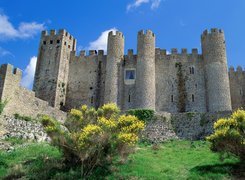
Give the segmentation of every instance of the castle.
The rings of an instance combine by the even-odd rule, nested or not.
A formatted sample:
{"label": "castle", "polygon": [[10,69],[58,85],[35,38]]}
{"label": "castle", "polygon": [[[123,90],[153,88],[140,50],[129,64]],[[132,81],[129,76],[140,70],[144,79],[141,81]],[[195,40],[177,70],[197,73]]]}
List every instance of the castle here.
{"label": "castle", "polygon": [[[32,103],[25,103],[25,107],[33,108],[33,106],[42,105],[43,112],[46,112],[47,106],[67,111],[72,108],[85,104],[96,108],[106,103],[111,102],[116,103],[122,110],[126,110],[134,108],[146,108],[173,113],[186,112],[208,112],[229,111],[245,106],[245,73],[241,67],[238,67],[236,71],[231,67],[228,73],[227,63],[225,39],[223,30],[217,29],[211,29],[211,31],[205,30],[201,36],[202,53],[199,53],[197,49],[192,49],[191,54],[184,48],[180,52],[174,47],[169,54],[165,49],[160,49],[155,47],[155,34],[150,30],[138,32],[137,45],[137,54],[134,54],[132,49],[128,50],[127,55],[124,54],[124,44],[125,38],[121,32],[109,32],[108,37],[107,55],[103,50],[90,50],[87,56],[85,51],[80,51],[79,57],[76,54],[76,39],[64,30],[55,31],[51,29],[50,33],[43,31],[41,35],[33,89],[34,92],[25,90],[18,90],[20,96],[32,98]],[[20,82],[21,72],[18,68],[13,72],[11,65],[3,65],[0,69],[0,98],[8,97],[8,93]],[[12,96],[16,95],[16,92],[12,92]],[[35,113],[33,111],[28,114]]]}
{"label": "castle", "polygon": [[228,76],[226,50],[224,31],[217,29],[211,29],[211,33],[205,30],[201,36],[202,54],[198,53],[197,49],[192,49],[192,53],[188,54],[186,49],[182,49],[180,54],[175,47],[169,55],[166,50],[155,47],[155,34],[150,30],[138,32],[137,55],[133,53],[133,50],[128,50],[127,56],[124,53],[124,44],[125,38],[121,32],[109,32],[108,39],[107,55],[100,49],[98,53],[94,50],[90,50],[87,57],[85,51],[81,51],[79,56],[76,56],[76,39],[63,29],[58,32],[51,30],[49,35],[47,31],[42,31],[33,91],[34,90],[37,97],[49,102],[50,106],[69,109],[74,107],[78,107],[82,104],[86,104],[90,106],[98,107],[105,103],[112,102],[116,103],[121,109],[125,110],[133,108],[149,108],[157,111],[178,112],[186,112],[190,111],[205,112],[227,111],[244,106],[245,102],[244,93],[244,73],[240,66],[236,73],[232,67],[230,70],[230,76]]}

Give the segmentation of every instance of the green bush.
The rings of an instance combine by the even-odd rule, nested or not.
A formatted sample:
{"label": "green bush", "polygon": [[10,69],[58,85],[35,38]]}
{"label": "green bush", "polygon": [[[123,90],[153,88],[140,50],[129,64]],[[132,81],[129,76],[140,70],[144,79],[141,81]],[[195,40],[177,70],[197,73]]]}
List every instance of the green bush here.
{"label": "green bush", "polygon": [[232,114],[230,118],[222,118],[218,120],[218,121],[214,123],[214,133],[206,138],[207,140],[211,142],[211,150],[215,152],[220,152],[222,156],[223,155],[227,153],[231,153],[239,157],[241,161],[243,161],[244,163],[245,157],[245,111],[243,110],[237,110]]}
{"label": "green bush", "polygon": [[16,119],[27,121],[33,121],[34,119],[28,116],[23,116],[17,113],[15,113],[14,116],[15,120]]}
{"label": "green bush", "polygon": [[148,109],[131,109],[127,111],[126,114],[133,115],[137,117],[139,119],[145,122],[148,122],[152,120],[154,116],[155,112],[154,110]]}
{"label": "green bush", "polygon": [[76,167],[80,167],[81,177],[86,178],[97,171],[100,168],[105,169],[111,165],[113,161],[119,158],[124,162],[131,151],[132,152],[134,145],[138,142],[139,136],[138,138],[139,131],[144,128],[144,123],[134,116],[130,115],[120,115],[120,111],[115,104],[106,104],[97,110],[88,107],[84,105],[79,109],[72,109],[69,114],[64,126],[65,128],[61,126],[59,122],[47,116],[42,116],[42,123],[53,144],[59,147],[64,153],[65,164],[73,168]]}
{"label": "green bush", "polygon": [[0,115],[1,115],[7,103],[6,99],[5,101],[0,101]]}

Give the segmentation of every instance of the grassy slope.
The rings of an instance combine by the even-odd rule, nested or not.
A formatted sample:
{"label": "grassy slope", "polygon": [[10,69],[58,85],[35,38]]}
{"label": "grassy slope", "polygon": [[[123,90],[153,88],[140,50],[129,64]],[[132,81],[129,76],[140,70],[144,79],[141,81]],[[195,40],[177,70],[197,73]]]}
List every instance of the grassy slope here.
{"label": "grassy slope", "polygon": [[[1,179],[7,175],[12,175],[8,177],[10,178],[8,179],[14,179],[18,177],[21,177],[28,173],[30,175],[29,178],[33,178],[37,175],[43,174],[45,179],[46,178],[45,174],[50,173],[50,169],[48,168],[55,168],[55,161],[57,162],[62,158],[61,154],[58,149],[49,145],[44,143],[39,143],[41,144],[28,144],[24,147],[16,149],[16,150],[9,153],[5,152],[0,152],[0,179]],[[56,164],[57,168],[60,165]],[[53,164],[50,167],[49,164]]]}
{"label": "grassy slope", "polygon": [[160,145],[159,150],[154,150],[149,146],[145,146],[141,145],[137,153],[131,155],[127,164],[118,166],[118,172],[115,172],[113,176],[110,177],[111,179],[118,178],[126,179],[135,177],[137,179],[225,179],[229,179],[230,175],[229,174],[237,160],[233,158],[227,159],[223,162],[221,162],[218,155],[211,152],[210,151],[206,142],[196,142],[192,143],[189,141],[175,141]]}
{"label": "grassy slope", "polygon": [[[227,159],[223,162],[220,161],[218,155],[211,152],[210,151],[206,142],[196,142],[192,143],[189,141],[174,141],[162,144],[161,143],[159,150],[153,150],[151,146],[140,145],[136,153],[131,155],[127,163],[122,165],[115,165],[113,174],[107,177],[109,179],[183,179],[230,179],[230,172],[237,160],[234,158]],[[47,144],[33,144],[24,148],[20,148],[10,153],[0,152],[0,179],[8,174],[13,178],[24,176],[29,179],[30,178],[46,179],[51,176],[58,173],[58,169],[60,169],[60,165],[61,153],[55,148]],[[67,176],[69,179],[76,176]],[[66,178],[62,175],[65,180]]]}

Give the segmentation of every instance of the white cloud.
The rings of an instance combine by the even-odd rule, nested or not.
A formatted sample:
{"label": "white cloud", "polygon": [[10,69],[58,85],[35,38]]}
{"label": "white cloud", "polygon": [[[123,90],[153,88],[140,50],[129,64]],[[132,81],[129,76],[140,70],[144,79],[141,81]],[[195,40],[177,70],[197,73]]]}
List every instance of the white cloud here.
{"label": "white cloud", "polygon": [[149,0],[135,0],[134,2],[127,5],[127,11],[131,10],[131,9],[139,7],[143,4],[145,3],[149,3]]}
{"label": "white cloud", "polygon": [[160,6],[161,0],[152,0],[151,9],[153,9],[151,10],[156,9]]}
{"label": "white cloud", "polygon": [[11,52],[1,47],[0,48],[0,57],[7,56],[14,56]]}
{"label": "white cloud", "polygon": [[27,88],[30,89],[31,89],[33,84],[35,72],[37,60],[37,58],[38,57],[34,56],[30,59],[29,63],[25,69],[23,73],[23,77],[21,83],[22,86]]}
{"label": "white cloud", "polygon": [[134,2],[127,5],[127,11],[129,11],[133,9],[135,9],[141,6],[141,5],[150,3],[151,5],[151,9],[153,10],[158,8],[159,7],[162,0],[134,0]]}
{"label": "white cloud", "polygon": [[19,28],[15,28],[9,20],[9,19],[5,14],[1,13],[0,16],[0,40],[5,40],[18,38],[23,39],[30,38],[34,36],[38,33],[45,28],[44,23],[41,24],[36,22],[21,22],[18,27]]}
{"label": "white cloud", "polygon": [[108,34],[111,30],[112,31],[114,32],[118,30],[116,28],[112,28],[110,29],[105,31],[101,33],[101,34],[96,40],[89,43],[89,47],[85,49],[92,50],[104,50],[106,52],[107,50],[107,46]]}

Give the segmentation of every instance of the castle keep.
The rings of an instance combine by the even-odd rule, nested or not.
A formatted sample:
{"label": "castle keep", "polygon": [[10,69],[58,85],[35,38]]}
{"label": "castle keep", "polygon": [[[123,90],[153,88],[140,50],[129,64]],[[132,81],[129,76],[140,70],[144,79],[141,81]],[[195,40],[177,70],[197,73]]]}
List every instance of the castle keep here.
{"label": "castle keep", "polygon": [[[11,96],[21,96],[24,103],[23,97],[30,97],[31,101],[28,100],[29,108],[42,105],[43,113],[48,105],[56,109],[67,110],[85,104],[89,106],[98,107],[106,103],[111,102],[116,103],[122,110],[126,110],[134,108],[146,108],[173,113],[186,112],[206,112],[229,111],[245,106],[245,73],[240,66],[236,70],[232,67],[228,70],[227,66],[226,47],[224,34],[223,30],[217,29],[211,29],[211,31],[205,30],[201,36],[202,54],[196,48],[189,52],[185,49],[178,50],[174,47],[169,54],[165,49],[155,48],[156,35],[150,30],[138,32],[137,43],[137,55],[130,48],[125,55],[124,50],[125,38],[121,32],[109,32],[108,39],[107,54],[102,50],[90,50],[87,56],[85,50],[76,55],[76,39],[65,30],[56,31],[52,29],[48,34],[47,30],[42,32],[39,49],[34,83],[33,92],[29,91],[19,87],[22,72],[18,69],[13,70],[11,65],[2,65],[0,69],[0,99],[3,100]],[[16,108],[11,102],[9,106]],[[28,113],[33,114],[35,110]]]}
{"label": "castle keep", "polygon": [[76,39],[63,29],[58,32],[51,30],[49,35],[47,31],[42,31],[37,64],[33,91],[34,90],[38,98],[48,101],[50,105],[59,108],[67,109],[78,107],[82,104],[86,104],[90,106],[98,107],[105,103],[112,102],[116,103],[121,109],[125,110],[133,108],[147,108],[175,113],[192,111],[201,112],[229,111],[244,105],[244,73],[240,67],[236,73],[232,67],[230,71],[230,81],[227,69],[227,63],[225,39],[223,31],[218,29],[211,29],[210,33],[206,29],[201,36],[202,54],[198,53],[198,49],[192,49],[191,53],[187,53],[187,49],[182,49],[180,52],[174,47],[169,55],[166,50],[155,47],[156,35],[150,30],[138,32],[137,43],[137,54],[133,54],[133,50],[129,50],[125,56],[124,49],[125,38],[121,32],[109,32],[108,39],[107,55],[101,50],[90,50],[87,56],[85,51],[81,51],[79,56],[76,55]]}

